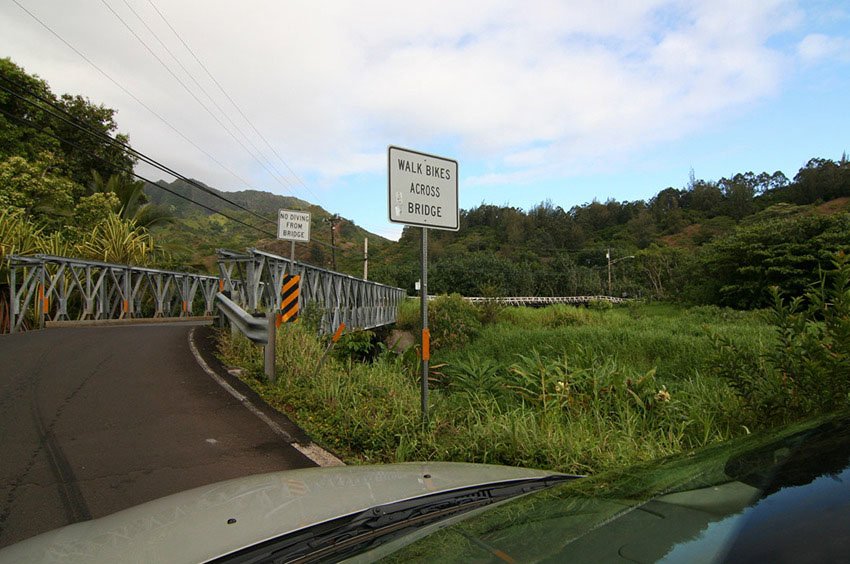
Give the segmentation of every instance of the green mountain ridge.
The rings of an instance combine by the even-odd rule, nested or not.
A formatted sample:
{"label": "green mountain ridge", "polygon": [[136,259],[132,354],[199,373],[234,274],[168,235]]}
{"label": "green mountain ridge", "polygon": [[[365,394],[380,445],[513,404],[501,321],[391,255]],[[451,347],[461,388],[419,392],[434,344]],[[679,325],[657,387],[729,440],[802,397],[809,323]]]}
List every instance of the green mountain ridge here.
{"label": "green mountain ridge", "polygon": [[[236,222],[150,184],[146,183],[145,192],[152,203],[168,208],[176,218],[171,223],[154,229],[155,238],[168,255],[169,266],[215,272],[216,249],[223,248],[234,251],[241,251],[253,247],[287,257],[291,254],[291,242],[276,239],[278,209],[286,209],[309,212],[311,216],[311,242],[307,244],[296,243],[296,259],[320,267],[333,269],[336,261],[336,270],[356,276],[363,276],[363,254],[364,240],[368,238],[370,251],[380,252],[393,242],[357,226],[352,220],[336,216],[323,208],[295,197],[279,195],[260,190],[222,191],[195,180],[191,181],[267,219],[265,220],[229,204],[191,183],[178,179],[170,183],[160,179],[156,184],[183,195],[193,201],[222,212],[244,224]],[[335,232],[331,237],[332,224]]]}

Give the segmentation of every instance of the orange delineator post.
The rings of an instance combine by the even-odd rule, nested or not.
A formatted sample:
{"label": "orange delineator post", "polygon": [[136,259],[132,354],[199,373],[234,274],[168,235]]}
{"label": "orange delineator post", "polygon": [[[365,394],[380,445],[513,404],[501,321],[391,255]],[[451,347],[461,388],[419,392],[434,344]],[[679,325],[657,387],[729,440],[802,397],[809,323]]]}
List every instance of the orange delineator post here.
{"label": "orange delineator post", "polygon": [[49,298],[45,294],[43,285],[39,283],[38,290],[38,296],[41,304],[42,310],[42,315],[47,315],[49,311]]}
{"label": "orange delineator post", "polygon": [[422,360],[426,361],[430,360],[430,330],[427,328],[422,331]]}

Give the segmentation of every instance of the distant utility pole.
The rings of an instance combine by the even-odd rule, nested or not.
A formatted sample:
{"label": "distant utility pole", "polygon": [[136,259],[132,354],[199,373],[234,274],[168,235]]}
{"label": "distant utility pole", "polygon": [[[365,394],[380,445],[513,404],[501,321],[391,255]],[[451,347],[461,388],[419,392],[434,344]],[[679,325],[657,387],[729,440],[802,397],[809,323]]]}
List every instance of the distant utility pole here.
{"label": "distant utility pole", "polygon": [[636,258],[632,255],[623,257],[613,260],[611,258],[611,252],[609,247],[606,253],[606,258],[608,262],[608,295],[613,297],[612,290],[612,265],[622,260]]}
{"label": "distant utility pole", "polygon": [[330,217],[331,218],[327,218],[323,221],[330,223],[331,229],[331,244],[332,252],[333,270],[336,271],[337,269],[336,256],[335,249],[336,251],[335,240],[335,230],[336,226],[341,220],[339,214],[335,214]]}
{"label": "distant utility pole", "polygon": [[368,281],[368,238],[364,238],[364,262],[363,279]]}

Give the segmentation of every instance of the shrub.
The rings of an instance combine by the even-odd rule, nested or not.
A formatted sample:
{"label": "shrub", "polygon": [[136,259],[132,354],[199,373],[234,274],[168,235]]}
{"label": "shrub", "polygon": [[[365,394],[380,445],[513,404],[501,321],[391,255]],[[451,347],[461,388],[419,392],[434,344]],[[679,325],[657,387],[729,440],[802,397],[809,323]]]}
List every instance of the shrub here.
{"label": "shrub", "polygon": [[592,300],[588,302],[588,308],[592,310],[603,310],[601,311],[612,309],[614,305],[610,301],[606,300]]}
{"label": "shrub", "polygon": [[420,303],[418,298],[407,298],[400,304],[396,323],[397,328],[405,330],[416,331],[421,325],[420,321],[421,313]]}
{"label": "shrub", "polygon": [[429,302],[429,323],[432,347],[436,349],[443,348],[458,348],[467,345],[472,339],[476,337],[481,329],[481,323],[478,318],[478,311],[475,305],[466,301],[458,294],[438,296]]}
{"label": "shrub", "polygon": [[822,276],[821,284],[807,291],[805,295],[786,302],[775,287],[771,289],[773,305],[768,314],[768,321],[773,325],[777,338],[776,342],[764,352],[754,354],[724,339],[717,339],[720,374],[727,378],[755,420],[760,423],[789,421],[811,415],[837,410],[850,404],[850,260],[841,252],[834,261],[835,270]]}
{"label": "shrub", "polygon": [[336,344],[334,350],[334,356],[339,360],[364,362],[373,360],[382,352],[386,350],[386,346],[377,337],[374,331],[367,330],[345,333]]}

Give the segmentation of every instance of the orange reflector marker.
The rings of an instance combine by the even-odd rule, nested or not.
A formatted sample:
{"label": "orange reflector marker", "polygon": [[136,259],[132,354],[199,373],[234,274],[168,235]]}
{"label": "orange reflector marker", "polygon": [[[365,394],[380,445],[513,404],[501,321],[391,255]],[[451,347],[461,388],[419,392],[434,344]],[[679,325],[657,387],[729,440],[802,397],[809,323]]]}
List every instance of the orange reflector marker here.
{"label": "orange reflector marker", "polygon": [[426,361],[430,360],[430,330],[426,327],[422,332],[422,360]]}
{"label": "orange reflector marker", "polygon": [[223,279],[219,279],[218,282],[219,292],[223,292],[224,290],[224,281]]}
{"label": "orange reflector marker", "polygon": [[39,283],[38,288],[38,296],[41,303],[42,309],[42,314],[47,314],[49,310],[49,298],[45,294],[43,285]]}
{"label": "orange reflector marker", "polygon": [[341,323],[332,337],[332,341],[335,343],[338,341],[342,334],[345,328],[345,323]]}
{"label": "orange reflector marker", "polygon": [[279,328],[283,321],[283,315],[279,314],[276,314],[275,319],[275,328]]}
{"label": "orange reflector marker", "polygon": [[187,312],[188,308],[188,305],[186,300],[183,300],[182,305],[182,310],[184,313]]}
{"label": "orange reflector marker", "polygon": [[129,312],[129,301],[125,299],[124,301],[123,299],[123,309],[124,313],[125,313]]}

